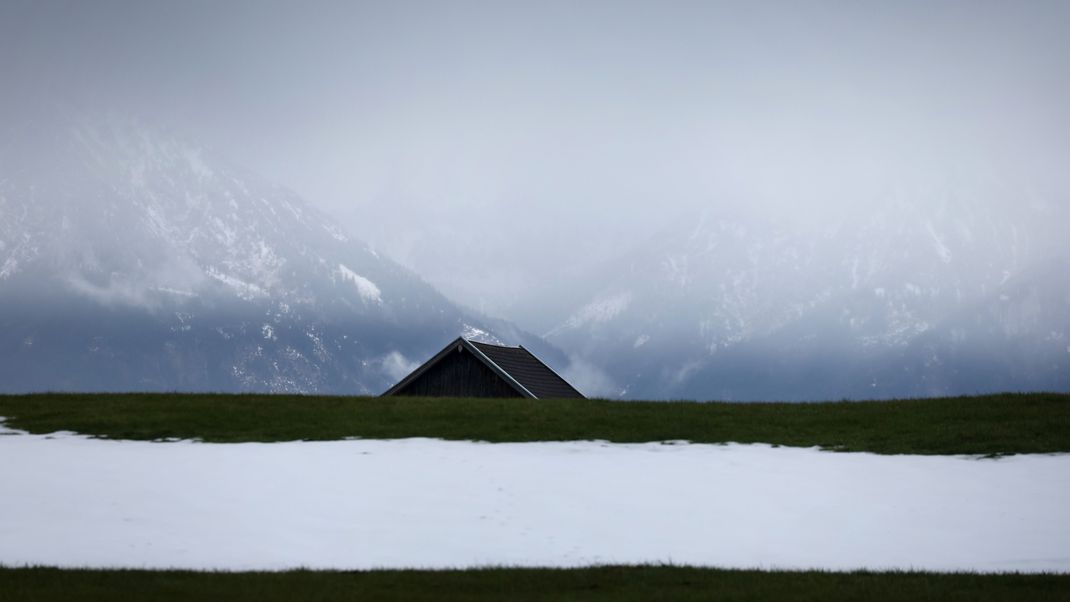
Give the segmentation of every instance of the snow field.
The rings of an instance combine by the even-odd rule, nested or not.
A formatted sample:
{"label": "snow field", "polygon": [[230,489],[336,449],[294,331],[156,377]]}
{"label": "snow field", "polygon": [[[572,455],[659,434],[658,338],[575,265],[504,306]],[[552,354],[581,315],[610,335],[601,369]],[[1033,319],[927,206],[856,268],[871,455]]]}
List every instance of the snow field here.
{"label": "snow field", "polygon": [[421,439],[222,444],[96,440],[69,434],[41,436],[5,431],[0,438],[0,565],[36,564],[69,567],[126,567],[242,570],[295,568],[348,569],[506,565],[570,567],[595,564],[669,562],[688,565],[793,569],[920,569],[938,571],[1070,571],[1070,455],[1016,456],[997,459],[835,453],[764,445],[624,444],[588,442],[492,444]]}

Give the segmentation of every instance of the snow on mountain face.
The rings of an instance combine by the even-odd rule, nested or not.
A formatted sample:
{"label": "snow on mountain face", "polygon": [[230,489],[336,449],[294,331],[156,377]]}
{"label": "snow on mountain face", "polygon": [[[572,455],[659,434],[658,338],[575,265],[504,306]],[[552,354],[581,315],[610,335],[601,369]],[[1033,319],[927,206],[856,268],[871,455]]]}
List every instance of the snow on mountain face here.
{"label": "snow on mountain face", "polygon": [[655,237],[611,265],[603,266],[580,287],[586,295],[546,338],[602,371],[606,386],[602,394],[634,398],[802,399],[926,395],[1013,389],[1070,389],[1070,348],[1057,344],[1070,329],[1070,289],[1065,263],[1052,256],[1050,240],[1037,236],[1036,222],[1058,223],[1057,210],[1020,208],[1011,213],[946,201],[927,205],[894,201],[878,211],[849,216],[815,229],[804,229],[746,216],[705,213]]}
{"label": "snow on mountain face", "polygon": [[[199,148],[123,119],[27,122],[14,127],[0,151],[0,387],[6,391],[51,390],[190,390],[378,393],[414,364],[466,329],[477,330],[492,338],[533,344],[513,327],[466,314],[413,274],[346,235],[299,197]],[[546,348],[552,362],[560,358]]]}

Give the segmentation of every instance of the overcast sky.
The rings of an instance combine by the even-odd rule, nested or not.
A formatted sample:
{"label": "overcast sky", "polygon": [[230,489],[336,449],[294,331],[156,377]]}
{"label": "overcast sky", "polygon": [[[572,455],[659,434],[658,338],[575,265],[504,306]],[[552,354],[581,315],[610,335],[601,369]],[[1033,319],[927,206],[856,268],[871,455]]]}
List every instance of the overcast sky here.
{"label": "overcast sky", "polygon": [[53,97],[131,113],[170,125],[301,194],[462,302],[508,317],[518,297],[552,289],[563,271],[582,269],[635,243],[694,207],[743,206],[781,218],[819,220],[848,206],[877,202],[886,187],[997,179],[1011,185],[1063,189],[1070,141],[1070,2],[629,2],[402,2],[134,1],[52,2],[5,0],[0,8],[0,72],[6,95]]}

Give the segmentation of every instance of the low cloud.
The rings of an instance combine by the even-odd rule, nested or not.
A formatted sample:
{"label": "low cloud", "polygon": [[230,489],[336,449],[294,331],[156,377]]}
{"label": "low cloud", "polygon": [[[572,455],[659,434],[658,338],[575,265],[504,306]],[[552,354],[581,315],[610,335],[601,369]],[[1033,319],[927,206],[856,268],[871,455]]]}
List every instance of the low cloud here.
{"label": "low cloud", "polygon": [[592,364],[578,357],[570,357],[570,362],[563,372],[562,376],[583,394],[588,397],[598,397],[613,398],[620,397],[622,393],[619,387],[608,374]]}
{"label": "low cloud", "polygon": [[411,361],[398,351],[393,351],[384,356],[380,361],[383,373],[393,380],[396,381],[406,376],[414,370],[420,365],[418,362]]}

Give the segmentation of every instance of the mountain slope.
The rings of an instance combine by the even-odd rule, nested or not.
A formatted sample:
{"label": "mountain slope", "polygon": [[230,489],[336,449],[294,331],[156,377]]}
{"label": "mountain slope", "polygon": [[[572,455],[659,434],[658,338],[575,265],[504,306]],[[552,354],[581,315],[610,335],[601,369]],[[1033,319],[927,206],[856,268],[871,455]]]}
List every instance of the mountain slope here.
{"label": "mountain slope", "polygon": [[417,276],[347,235],[294,194],[176,137],[118,118],[57,119],[52,115],[7,124],[0,157],[0,390],[174,390],[275,391],[375,394],[460,333],[532,345],[560,367],[561,355],[507,324],[475,316],[450,302]]}
{"label": "mountain slope", "polygon": [[602,371],[606,394],[630,398],[815,399],[940,395],[1001,390],[1070,390],[1070,349],[1060,343],[1070,332],[1068,273],[1054,242],[1063,209],[1043,204],[1001,210],[998,205],[944,199],[924,202],[894,199],[881,207],[844,215],[815,227],[779,223],[744,213],[708,212],[690,216],[594,274],[580,288],[584,299],[546,338]]}

